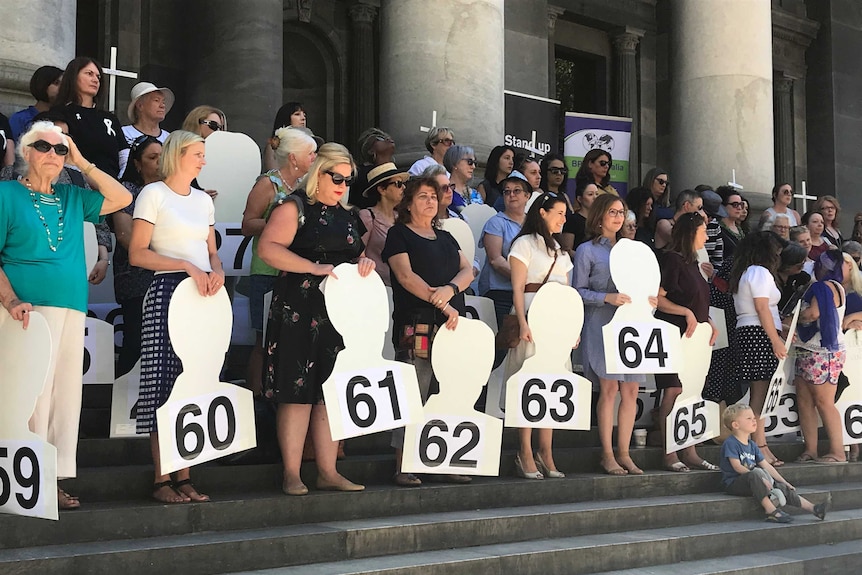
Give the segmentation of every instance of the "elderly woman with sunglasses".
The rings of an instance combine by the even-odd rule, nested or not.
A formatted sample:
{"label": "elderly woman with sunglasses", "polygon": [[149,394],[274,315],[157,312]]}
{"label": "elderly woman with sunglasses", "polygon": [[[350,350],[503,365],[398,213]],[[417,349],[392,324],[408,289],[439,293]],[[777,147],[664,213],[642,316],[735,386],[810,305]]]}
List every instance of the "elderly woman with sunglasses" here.
{"label": "elderly woman with sunglasses", "polygon": [[[37,401],[30,423],[31,430],[57,448],[57,476],[62,479],[76,476],[76,458],[82,387],[83,342],[88,293],[83,234],[83,221],[99,222],[101,216],[123,208],[131,201],[131,196],[122,185],[84,157],[71,138],[50,122],[35,122],[19,141],[19,154],[27,166],[26,173],[17,181],[0,182],[0,298],[4,309],[0,311],[0,323],[17,320],[27,327],[31,310],[39,311],[47,321],[52,337],[52,351],[45,388]],[[88,178],[95,191],[68,184],[55,184],[66,162],[75,166]],[[58,489],[60,509],[80,507],[80,501]]]}
{"label": "elderly woman with sunglasses", "polygon": [[355,208],[344,207],[343,200],[354,180],[355,165],[349,151],[341,144],[327,143],[320,147],[302,188],[290,196],[280,197],[261,235],[258,252],[263,261],[282,272],[275,282],[266,338],[263,383],[264,395],[277,403],[277,433],[283,461],[282,491],[288,495],[305,495],[309,491],[299,475],[306,435],[310,427],[318,469],[317,488],[322,490],[357,491],[365,488],[344,478],[336,469],[338,442],[332,440],[322,386],[331,374],[338,351],[344,347],[342,339],[329,320],[320,285],[340,263],[355,262],[363,278],[374,271],[375,263],[365,256],[362,238],[366,229]]}
{"label": "elderly woman with sunglasses", "polygon": [[466,205],[484,203],[481,195],[477,190],[469,186],[475,169],[478,164],[475,158],[474,149],[468,146],[453,145],[446,152],[444,156],[444,168],[450,172],[450,181],[454,186],[453,201],[451,205],[452,209],[459,213]]}
{"label": "elderly woman with sunglasses", "polygon": [[455,144],[455,135],[451,128],[445,127],[432,127],[426,135],[425,142],[425,146],[430,155],[426,155],[422,158],[413,163],[408,171],[411,176],[419,176],[429,167],[437,165],[443,166],[443,158],[447,150]]}
{"label": "elderly woman with sunglasses", "polygon": [[409,173],[398,170],[395,164],[390,162],[374,168],[368,175],[369,183],[362,195],[375,202],[374,205],[358,212],[367,231],[363,236],[362,240],[366,247],[366,256],[375,262],[377,271],[386,286],[391,286],[389,266],[381,256],[384,247],[389,229],[394,225],[396,218],[395,209],[402,199],[404,186],[409,177]]}
{"label": "elderly woman with sunglasses", "polygon": [[802,220],[798,212],[791,207],[793,200],[793,189],[790,183],[779,183],[774,186],[772,190],[772,197],[773,205],[765,210],[761,216],[759,224],[759,229],[766,229],[766,224],[770,222],[779,214],[786,215],[789,221],[790,228],[801,224]]}

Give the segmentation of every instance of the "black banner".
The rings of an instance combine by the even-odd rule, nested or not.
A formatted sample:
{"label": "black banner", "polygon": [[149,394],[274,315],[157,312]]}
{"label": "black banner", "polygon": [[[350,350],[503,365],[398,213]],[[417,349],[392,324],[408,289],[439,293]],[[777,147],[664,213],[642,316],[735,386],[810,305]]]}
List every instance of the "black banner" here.
{"label": "black banner", "polygon": [[504,143],[516,149],[516,151],[540,158],[551,152],[559,153],[558,147],[559,137],[559,117],[560,101],[508,91],[504,91],[505,99],[505,134]]}

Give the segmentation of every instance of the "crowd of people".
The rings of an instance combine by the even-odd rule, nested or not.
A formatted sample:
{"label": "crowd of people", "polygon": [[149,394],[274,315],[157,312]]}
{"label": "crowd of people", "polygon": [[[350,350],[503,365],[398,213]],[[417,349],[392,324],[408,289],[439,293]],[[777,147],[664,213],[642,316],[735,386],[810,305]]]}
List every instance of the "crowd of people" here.
{"label": "crowd of people", "polygon": [[[725,407],[738,403],[749,390],[753,416],[761,414],[770,378],[786,352],[788,318],[802,301],[796,367],[799,415],[806,444],[799,461],[844,463],[841,424],[834,404],[844,361],[843,330],[862,327],[862,214],[857,215],[851,241],[845,242],[839,228],[840,204],[834,196],[824,194],[805,215],[792,210],[793,186],[781,182],[772,192],[773,204],[754,226],[749,223],[749,205],[739,188],[703,185],[671,194],[668,170],[655,167],[623,199],[610,183],[611,153],[597,148],[588,152],[572,177],[563,156],[525,157],[508,145],[492,148],[479,184],[473,187],[478,162],[473,147],[457,143],[452,127],[432,127],[425,139],[428,154],[404,171],[394,164],[396,141],[378,127],[367,130],[358,141],[358,164],[344,145],[324,142],[310,131],[303,105],[292,101],[278,110],[270,139],[264,144],[264,172],[250,190],[242,222],[243,235],[253,237],[249,296],[252,327],[257,335],[248,366],[246,386],[277,405],[277,437],[283,461],[283,493],[308,494],[299,471],[309,443],[318,467],[317,489],[355,491],[365,488],[338,473],[339,444],[331,438],[322,388],[344,343],[329,320],[320,284],[340,263],[355,262],[362,277],[376,272],[393,293],[393,342],[397,359],[414,364],[423,402],[436,390],[430,355],[437,329],[456,329],[470,290],[493,301],[498,326],[511,325],[517,337],[499,348],[496,361],[511,376],[535,350],[528,319],[532,297],[544,283],[555,282],[578,289],[586,314],[579,347],[584,373],[598,389],[597,419],[604,472],[612,475],[643,474],[629,454],[642,375],[617,375],[608,368],[601,332],[619,307],[632,301],[614,285],[609,264],[611,251],[622,237],[646,244],[660,260],[661,284],[651,303],[657,315],[690,337],[698,324],[710,323],[714,341],[720,328],[709,318],[709,306],[723,310],[729,347],[713,352],[702,396]],[[179,282],[191,277],[202,297],[216,294],[226,282],[213,229],[218,190],[201,190],[196,178],[205,162],[206,137],[228,127],[225,113],[205,104],[190,110],[180,130],[169,133],[160,126],[176,99],[171,89],[140,81],[132,90],[127,125],[102,107],[105,91],[100,63],[80,56],[62,70],[47,65],[34,73],[30,88],[36,104],[0,122],[4,146],[0,206],[0,297],[7,317],[26,323],[33,309],[47,317],[55,341],[49,378],[30,426],[58,449],[58,475],[75,477],[87,284],[102,281],[113,249],[115,295],[124,313],[124,340],[117,366],[118,376],[141,360],[141,387],[137,412],[137,432],[150,435],[154,466],[153,498],[167,504],[209,500],[191,484],[188,468],[171,475],[161,473],[155,410],[165,402],[182,367],[167,330],[168,303]],[[555,463],[551,429],[538,430],[538,450],[533,449],[533,429],[522,428],[515,468],[519,476],[535,480],[565,476]],[[484,264],[468,261],[455,238],[440,226],[448,218],[467,219],[465,207],[482,203],[497,209],[476,240],[486,253]],[[782,463],[769,449],[762,426],[748,424],[729,408],[729,428],[748,430],[770,474]],[[692,447],[663,457],[669,471],[719,470]],[[81,231],[84,220],[100,225],[98,267],[87,277]],[[678,376],[669,373],[655,378],[661,397],[658,418],[662,425],[682,387]],[[403,429],[391,437],[397,460],[394,483],[408,488],[423,480],[400,469]],[[826,454],[817,454],[818,414],[831,441]],[[59,505],[66,510],[80,505],[78,499],[59,489]],[[470,478],[452,474],[442,480],[465,484]],[[274,292],[269,310],[264,309],[264,294]]]}

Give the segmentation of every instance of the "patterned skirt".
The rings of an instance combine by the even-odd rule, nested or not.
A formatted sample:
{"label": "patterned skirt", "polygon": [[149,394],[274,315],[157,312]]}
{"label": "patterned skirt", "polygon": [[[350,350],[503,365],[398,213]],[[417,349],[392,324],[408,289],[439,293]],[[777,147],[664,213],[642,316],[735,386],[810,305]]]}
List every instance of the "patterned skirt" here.
{"label": "patterned skirt", "polygon": [[770,381],[778,366],[779,361],[774,354],[770,340],[761,326],[744,326],[736,329],[735,348],[735,355],[739,380],[743,382],[760,381]]}
{"label": "patterned skirt", "polygon": [[182,272],[155,275],[144,299],[142,331],[140,388],[136,423],[138,435],[157,431],[156,410],[166,402],[177,378],[183,372],[182,363],[175,353],[168,334],[168,309],[172,295],[179,283],[190,276]]}

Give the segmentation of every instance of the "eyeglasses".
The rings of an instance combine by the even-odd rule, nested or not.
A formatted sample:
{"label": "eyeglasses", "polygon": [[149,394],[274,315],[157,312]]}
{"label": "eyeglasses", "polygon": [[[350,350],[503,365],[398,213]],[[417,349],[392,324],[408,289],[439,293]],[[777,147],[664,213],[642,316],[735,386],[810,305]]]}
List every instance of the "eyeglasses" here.
{"label": "eyeglasses", "polygon": [[732,207],[736,209],[741,209],[745,207],[745,206],[744,202],[739,201],[741,202],[730,202],[724,205],[726,205]]}
{"label": "eyeglasses", "polygon": [[567,173],[567,169],[566,168],[556,167],[551,167],[553,168],[548,168],[547,171],[549,174],[562,175],[566,174]]}
{"label": "eyeglasses", "polygon": [[601,160],[598,162],[601,167],[607,167],[612,163],[610,162],[605,160]]}
{"label": "eyeglasses", "polygon": [[454,193],[456,190],[456,184],[452,183],[448,183],[450,184],[440,185],[439,188],[439,193],[445,193],[447,189],[451,190]]}
{"label": "eyeglasses", "polygon": [[451,138],[443,138],[445,139],[441,139],[433,141],[432,142],[432,146],[435,146],[441,143],[442,143],[448,146],[454,145],[455,141]]}
{"label": "eyeglasses", "polygon": [[131,153],[135,153],[140,149],[151,143],[161,143],[157,138],[149,135],[144,134],[140,136],[133,141],[131,145]]}
{"label": "eyeglasses", "polygon": [[623,217],[627,214],[625,209],[616,210],[618,209],[611,209],[606,212],[609,216],[614,217]]}
{"label": "eyeglasses", "polygon": [[668,180],[667,179],[655,178],[655,182],[656,181],[662,186],[666,186],[668,182]]}
{"label": "eyeglasses", "polygon": [[223,126],[217,122],[212,120],[208,120],[204,118],[199,120],[199,125],[205,125],[214,131],[218,131],[223,129]]}
{"label": "eyeglasses", "polygon": [[[388,183],[387,182],[387,187],[390,186],[394,185],[396,187],[400,189],[404,187],[405,186],[405,182],[401,180],[395,180]],[[335,179],[333,175],[333,180],[335,183]]]}
{"label": "eyeglasses", "polygon": [[27,146],[33,148],[37,151],[43,153],[48,153],[52,148],[57,156],[66,156],[69,152],[69,147],[63,144],[55,144],[53,145],[44,140],[38,140],[30,144]]}
{"label": "eyeglasses", "polygon": [[465,158],[464,161],[470,166],[475,166],[479,163],[473,158]]}
{"label": "eyeglasses", "polygon": [[325,170],[324,173],[328,174],[331,177],[333,184],[338,185],[347,184],[345,185],[350,186],[355,182],[355,177],[351,174],[350,176],[346,177],[338,173],[329,170]]}
{"label": "eyeglasses", "polygon": [[515,195],[519,194],[523,192],[523,190],[519,189],[504,189],[502,193],[503,196],[508,196]]}

